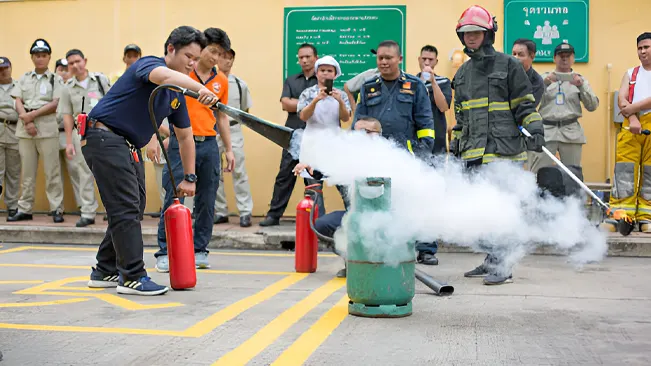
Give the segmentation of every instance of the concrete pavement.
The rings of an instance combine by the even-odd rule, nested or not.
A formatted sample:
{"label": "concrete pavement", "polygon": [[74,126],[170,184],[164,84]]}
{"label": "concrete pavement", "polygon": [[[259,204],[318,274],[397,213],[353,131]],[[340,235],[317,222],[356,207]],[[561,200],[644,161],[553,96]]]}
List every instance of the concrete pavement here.
{"label": "concrete pavement", "polygon": [[[80,216],[66,215],[64,223],[54,224],[51,217],[44,215],[34,215],[34,220],[21,222],[9,223],[0,218],[0,242],[11,242],[41,244],[63,243],[70,244],[99,245],[105,234],[107,223],[98,215],[96,224],[83,228],[76,228],[75,224]],[[263,219],[259,217],[253,218],[253,226],[246,228],[239,227],[239,218],[230,216],[230,223],[226,224],[214,225],[212,238],[208,248],[217,249],[276,250],[293,248],[295,239],[295,221],[291,218],[282,219],[280,226],[266,227],[261,227],[257,224]],[[609,233],[609,256],[651,257],[651,234],[635,232],[625,237],[617,233]],[[159,219],[146,216],[142,224],[143,241],[146,247],[157,247],[157,227]],[[449,243],[441,243],[439,251],[450,253],[469,253],[470,249]],[[535,254],[559,254],[554,248],[546,247],[540,247]]]}
{"label": "concrete pavement", "polygon": [[[159,297],[118,296],[113,289],[92,291],[85,287],[96,248],[81,246],[0,244],[0,350],[4,355],[3,365],[339,365],[361,364],[374,365],[651,365],[651,285],[648,280],[651,258],[607,258],[601,263],[574,270],[560,256],[529,256],[514,270],[514,284],[492,287],[481,285],[481,279],[464,279],[461,274],[481,263],[483,255],[441,252],[439,267],[418,266],[438,279],[456,286],[451,297],[437,297],[417,282],[413,316],[399,319],[373,319],[348,316],[345,280],[333,278],[343,261],[328,252],[320,254],[318,272],[307,275],[294,273],[292,253],[272,251],[213,251],[210,257],[212,270],[198,271],[198,284],[195,290],[173,291]],[[154,280],[168,284],[168,275],[149,271]],[[154,267],[153,248],[144,253],[148,268]]]}

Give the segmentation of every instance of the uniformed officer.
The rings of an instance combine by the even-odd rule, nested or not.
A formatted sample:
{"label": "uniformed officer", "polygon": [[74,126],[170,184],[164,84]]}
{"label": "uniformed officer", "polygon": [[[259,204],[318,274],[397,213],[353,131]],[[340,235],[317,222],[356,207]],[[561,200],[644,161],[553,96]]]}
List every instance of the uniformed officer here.
{"label": "uniformed officer", "polygon": [[8,211],[8,217],[14,216],[17,211],[18,196],[20,188],[21,163],[18,145],[18,140],[15,134],[18,120],[18,114],[15,108],[15,101],[10,95],[12,88],[18,83],[12,77],[12,68],[10,60],[5,57],[0,57],[0,183],[4,180],[4,188],[5,194],[4,198]]}
{"label": "uniformed officer", "polygon": [[[232,148],[235,158],[235,167],[232,175],[237,207],[240,215],[240,227],[251,227],[251,217],[253,206],[251,191],[245,164],[244,141],[241,124],[229,117],[230,125],[230,135]],[[229,49],[218,61],[219,70],[228,77],[229,88],[228,99],[228,105],[244,111],[248,113],[252,105],[252,100],[250,90],[246,82],[231,73],[232,68],[235,56],[235,50]],[[225,223],[228,222],[228,213],[224,186],[223,181],[223,174],[221,174],[219,187],[217,192],[215,204],[215,216],[214,220],[215,224]],[[225,146],[220,136],[218,136],[218,143],[221,156],[225,154]]]}
{"label": "uniformed officer", "polygon": [[[352,129],[360,118],[371,117],[380,121],[382,128],[382,136],[393,140],[414,154],[424,159],[429,159],[432,154],[435,135],[432,109],[426,86],[418,77],[400,71],[399,65],[403,58],[399,45],[393,41],[385,41],[380,43],[375,52],[380,75],[365,82],[360,89],[359,102],[356,109]],[[434,255],[436,243],[422,243],[417,243],[418,261],[425,264],[439,264]]]}
{"label": "uniformed officer", "polygon": [[128,44],[123,51],[123,61],[125,64],[125,69],[111,74],[110,79],[112,85],[116,82],[118,78],[122,76],[125,70],[127,69],[141,57],[142,57],[142,53],[141,49],[138,45],[134,44]]}
{"label": "uniformed officer", "polygon": [[61,77],[64,82],[64,84],[68,80],[69,80],[71,76],[68,67],[68,63],[66,59],[65,58],[61,58],[56,61],[55,66],[55,73]]}
{"label": "uniformed officer", "polygon": [[[471,58],[460,67],[453,79],[452,87],[455,91],[454,104],[458,133],[451,146],[469,168],[475,168],[498,160],[507,161],[523,166],[527,158],[527,149],[541,152],[544,141],[541,115],[537,114],[531,83],[524,69],[518,60],[512,56],[496,51],[493,46],[497,24],[491,14],[485,9],[479,6],[470,6],[461,16],[456,27],[458,36],[464,46],[464,52]],[[492,285],[512,282],[511,269],[496,265],[502,262],[504,257],[497,247],[486,245],[486,249],[489,253],[482,265],[464,274],[467,277],[486,276],[483,284]],[[521,124],[531,133],[532,138],[527,138],[518,130]]]}
{"label": "uniformed officer", "polygon": [[[581,102],[588,111],[593,112],[598,108],[599,100],[585,77],[573,71],[572,66],[575,62],[573,45],[562,43],[555,48],[554,55],[555,71],[542,74],[545,87],[539,110],[543,119],[546,147],[554,154],[558,151],[563,164],[580,170],[582,147],[587,142],[584,131],[578,120],[582,115]],[[552,166],[554,162],[545,153],[533,154],[530,171],[537,172],[541,167]]]}
{"label": "uniformed officer", "polygon": [[398,44],[393,41],[385,41],[380,43],[376,51],[378,67],[381,75],[364,83],[360,91],[360,101],[355,112],[353,126],[358,119],[365,117],[373,117],[380,121],[382,128],[382,135],[386,138],[392,139],[414,154],[428,158],[432,150],[434,141],[433,116],[426,87],[416,76],[402,72],[398,66],[403,58]]}
{"label": "uniformed officer", "polygon": [[62,91],[58,111],[63,116],[63,122],[59,125],[60,137],[60,149],[66,153],[63,159],[65,161],[75,195],[76,202],[81,208],[81,217],[75,226],[83,227],[94,223],[98,204],[95,194],[94,178],[81,153],[80,137],[77,131],[73,131],[77,117],[82,111],[88,114],[111,87],[108,78],[101,73],[87,71],[86,66],[87,60],[81,50],[73,49],[66,53],[66,58],[72,78],[67,81]]}
{"label": "uniformed officer", "polygon": [[39,156],[43,157],[46,183],[46,192],[54,223],[60,223],[64,221],[62,204],[63,200],[63,188],[58,150],[59,144],[59,134],[56,116],[56,110],[63,85],[62,78],[48,70],[48,65],[51,59],[51,47],[45,39],[38,39],[30,46],[30,53],[35,69],[24,74],[12,90],[11,96],[16,99],[16,109],[20,118],[16,130],[16,135],[19,139],[19,149],[22,166],[22,194],[18,204],[18,212],[7,221],[32,220],[32,212],[34,200],[34,193]]}

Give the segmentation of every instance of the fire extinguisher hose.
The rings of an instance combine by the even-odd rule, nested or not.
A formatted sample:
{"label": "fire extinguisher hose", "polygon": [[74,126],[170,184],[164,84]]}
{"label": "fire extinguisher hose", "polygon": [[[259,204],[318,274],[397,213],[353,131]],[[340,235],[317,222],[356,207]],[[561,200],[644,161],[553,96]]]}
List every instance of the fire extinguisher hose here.
{"label": "fire extinguisher hose", "polygon": [[[415,277],[422,283],[434,291],[437,296],[448,296],[454,294],[454,287],[448,284],[440,282],[430,276],[425,272],[415,267]],[[333,238],[329,237],[318,232],[314,225],[314,212],[317,207],[319,200],[323,199],[321,194],[315,190],[307,189],[314,195],[313,204],[310,212],[310,216],[309,220],[312,231],[316,234],[318,238],[330,244],[331,242],[334,253],[345,260],[346,260],[346,256],[336,249]]]}
{"label": "fire extinguisher hose", "polygon": [[[154,109],[154,101],[156,96],[161,89],[168,89],[174,91],[183,93],[184,95],[188,95],[196,98],[197,93],[185,88],[180,87],[176,85],[170,84],[161,84],[154,89],[150,95],[148,102],[148,108],[151,122],[158,141],[166,161],[169,162],[169,160],[166,149],[165,149],[163,140],[158,129],[158,125],[156,121]],[[178,195],[177,186],[174,177],[170,169],[170,177],[172,184],[174,188],[174,194],[173,192],[175,198],[180,198]]]}

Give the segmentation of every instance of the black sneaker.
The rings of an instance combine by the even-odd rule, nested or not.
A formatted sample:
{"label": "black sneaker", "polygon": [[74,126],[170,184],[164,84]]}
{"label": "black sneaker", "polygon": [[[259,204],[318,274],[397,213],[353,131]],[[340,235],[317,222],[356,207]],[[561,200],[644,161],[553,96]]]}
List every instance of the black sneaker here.
{"label": "black sneaker", "polygon": [[112,288],[118,286],[118,274],[105,274],[91,266],[92,270],[88,284],[88,287],[93,288]]}
{"label": "black sneaker", "polygon": [[488,271],[486,267],[482,264],[474,269],[465,273],[464,272],[464,277],[482,277],[488,275]]}
{"label": "black sneaker", "polygon": [[417,257],[417,262],[421,264],[430,265],[438,265],[439,261],[434,254],[429,253],[425,253],[419,252],[418,256]]}
{"label": "black sneaker", "polygon": [[498,285],[511,283],[513,282],[511,273],[508,277],[506,276],[495,274],[490,274],[484,278],[483,283],[486,285]]}
{"label": "black sneaker", "polygon": [[168,287],[159,285],[152,281],[150,277],[146,276],[141,277],[139,280],[125,281],[120,277],[117,288],[117,293],[124,294],[138,295],[145,296],[154,296],[163,294],[169,291]]}
{"label": "black sneaker", "polygon": [[280,224],[280,220],[276,218],[271,217],[267,216],[263,221],[259,223],[259,226],[265,227],[272,226],[277,226]]}

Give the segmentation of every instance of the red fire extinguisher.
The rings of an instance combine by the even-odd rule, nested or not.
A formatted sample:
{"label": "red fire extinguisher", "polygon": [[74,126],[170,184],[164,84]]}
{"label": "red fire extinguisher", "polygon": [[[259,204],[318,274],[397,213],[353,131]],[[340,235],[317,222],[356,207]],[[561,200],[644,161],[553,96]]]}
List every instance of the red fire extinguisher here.
{"label": "red fire extinguisher", "polygon": [[173,202],[164,213],[164,220],[168,250],[170,283],[172,288],[176,290],[191,288],[195,287],[196,283],[196,273],[192,224],[191,214],[190,210],[180,202],[179,198],[175,197]]}
{"label": "red fire extinguisher", "polygon": [[314,221],[316,221],[318,214],[318,207],[314,206],[314,201],[310,196],[309,190],[321,195],[321,190],[319,190],[320,184],[315,184],[306,187],[304,199],[299,202],[297,206],[296,225],[295,254],[295,270],[299,273],[312,273],[316,271],[317,267],[317,262],[318,242],[316,234],[312,230],[310,224],[310,211],[314,209]]}

